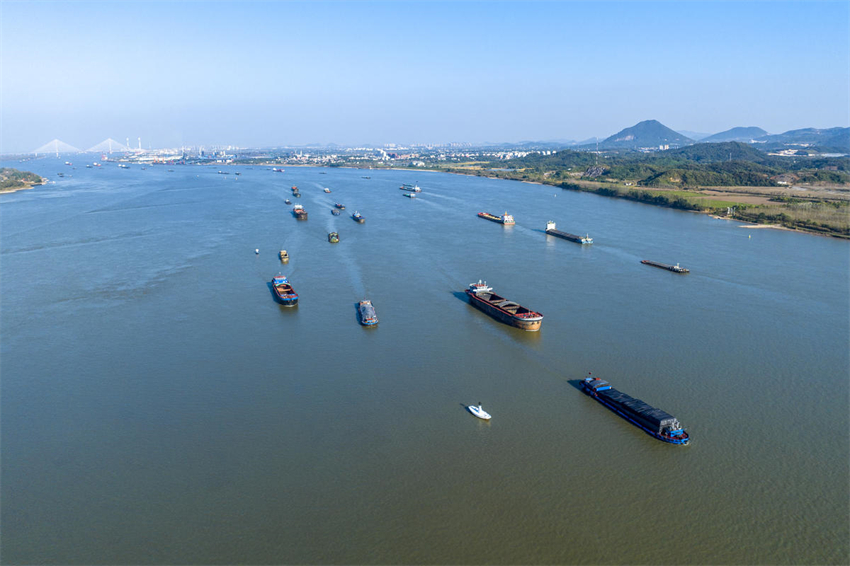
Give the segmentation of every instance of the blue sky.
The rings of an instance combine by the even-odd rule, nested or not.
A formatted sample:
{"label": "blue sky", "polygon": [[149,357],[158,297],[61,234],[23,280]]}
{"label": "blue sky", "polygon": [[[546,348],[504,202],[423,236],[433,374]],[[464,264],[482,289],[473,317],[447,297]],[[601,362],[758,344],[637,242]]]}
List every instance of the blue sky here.
{"label": "blue sky", "polygon": [[737,126],[759,126],[773,133],[796,128],[850,126],[850,2],[261,2],[3,2],[0,6],[0,152],[29,151],[55,138],[84,149],[108,137],[142,139],[143,146],[216,145],[263,146],[334,142],[339,144],[513,141],[604,137],[644,119],[656,119],[675,129],[713,133]]}

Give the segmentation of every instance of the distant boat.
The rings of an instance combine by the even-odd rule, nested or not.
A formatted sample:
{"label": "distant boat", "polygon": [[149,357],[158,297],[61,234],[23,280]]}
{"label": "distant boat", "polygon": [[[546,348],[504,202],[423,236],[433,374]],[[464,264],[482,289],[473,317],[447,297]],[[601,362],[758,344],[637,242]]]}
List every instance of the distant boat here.
{"label": "distant boat", "polygon": [[353,220],[359,223],[364,223],[365,219],[359,212],[355,211],[351,216]]}
{"label": "distant boat", "polygon": [[328,234],[328,241],[331,243],[337,243],[340,241],[338,233],[334,232],[332,232]]}
{"label": "distant boat", "polygon": [[505,225],[514,225],[515,223],[514,218],[506,212],[503,216],[498,216],[485,212],[478,213],[478,217],[492,221],[498,223]]}
{"label": "distant boat", "polygon": [[481,403],[479,402],[478,406],[471,405],[467,407],[470,413],[479,418],[483,420],[490,420],[492,415],[483,410]]}
{"label": "distant boat", "polygon": [[346,209],[344,205],[339,203],[335,203],[335,208],[342,210]]}
{"label": "distant boat", "polygon": [[371,177],[369,176],[363,176],[360,178],[365,179],[371,179]]}
{"label": "distant boat", "polygon": [[227,175],[230,173],[228,172],[219,170],[218,173],[218,174],[223,175]]}
{"label": "distant boat", "polygon": [[405,197],[412,198],[416,198],[416,194],[414,193],[404,193],[403,196]]}
{"label": "distant boat", "polygon": [[593,239],[588,236],[582,237],[578,235],[564,232],[556,229],[556,223],[553,221],[548,221],[545,232],[546,234],[562,238],[576,243],[585,244],[593,244]]}
{"label": "distant boat", "polygon": [[285,204],[289,205],[291,204],[291,200],[289,199],[285,199]]}
{"label": "distant boat", "polygon": [[282,305],[289,307],[296,306],[298,302],[298,295],[293,288],[285,276],[280,275],[273,278],[272,283],[276,298]]}
{"label": "distant boat", "polygon": [[88,165],[87,163],[86,168],[92,168],[92,165]]}
{"label": "distant boat", "polygon": [[326,193],[331,193],[331,190],[327,187],[322,190]]}
{"label": "distant boat", "polygon": [[282,263],[288,263],[289,259],[289,256],[287,251],[286,250],[282,250],[279,252],[279,256]]}
{"label": "distant boat", "polygon": [[239,172],[235,172],[235,175],[241,175],[241,173]]}
{"label": "distant boat", "polygon": [[332,216],[333,215],[338,216],[342,215],[341,214],[340,210],[336,209],[331,209]]}
{"label": "distant boat", "polygon": [[378,324],[378,319],[374,308],[370,300],[364,300],[359,302],[359,306],[358,308],[360,316],[360,323],[365,326],[374,326]]}
{"label": "distant boat", "polygon": [[400,190],[402,190],[414,192],[421,192],[421,188],[416,184],[412,185],[408,184],[404,184],[400,186]]}
{"label": "distant boat", "polygon": [[125,164],[118,164],[119,169],[120,168],[129,169],[129,166]]}
{"label": "distant boat", "polygon": [[308,214],[301,204],[296,204],[293,208],[293,213],[295,217],[299,220],[307,220]]}

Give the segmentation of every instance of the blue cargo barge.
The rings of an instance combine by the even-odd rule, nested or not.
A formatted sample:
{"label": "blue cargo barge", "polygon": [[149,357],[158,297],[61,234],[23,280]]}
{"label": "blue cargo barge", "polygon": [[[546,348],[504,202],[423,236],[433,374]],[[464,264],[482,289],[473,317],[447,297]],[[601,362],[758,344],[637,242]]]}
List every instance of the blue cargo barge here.
{"label": "blue cargo barge", "polygon": [[583,391],[610,409],[656,438],[665,442],[684,445],[689,443],[689,435],[682,427],[676,418],[662,410],[653,407],[641,400],[634,398],[611,387],[608,382],[597,378],[587,377],[582,382]]}
{"label": "blue cargo barge", "polygon": [[293,288],[286,277],[281,275],[273,277],[272,284],[276,300],[283,305],[288,307],[292,307],[298,305],[298,295]]}

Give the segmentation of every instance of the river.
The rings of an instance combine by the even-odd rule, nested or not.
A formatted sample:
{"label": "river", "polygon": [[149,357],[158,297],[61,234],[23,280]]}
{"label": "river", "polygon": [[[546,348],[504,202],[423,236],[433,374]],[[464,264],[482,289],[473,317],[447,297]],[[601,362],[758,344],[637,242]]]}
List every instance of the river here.
{"label": "river", "polygon": [[[84,168],[80,156],[73,167],[53,158],[5,165],[44,174],[52,183],[0,197],[0,440],[2,444],[2,562],[52,564],[322,563],[327,564],[612,564],[843,564],[849,562],[850,255],[846,241],[776,230],[749,230],[738,222],[533,184],[419,171],[298,168],[169,166]],[[678,417],[693,439],[685,448],[659,442],[580,392],[577,382],[589,373]],[[464,302],[462,290],[481,278],[502,295],[545,314],[540,332],[527,333],[500,323]],[[275,303],[267,283],[279,272],[288,276],[301,299],[291,310]],[[561,230],[593,236],[594,245],[583,246],[543,234],[548,219]],[[381,323],[375,329],[358,325],[355,303],[371,298]],[[478,211],[513,214],[518,224],[509,228],[476,217]],[[640,264],[642,259],[681,264],[691,272],[681,276]],[[310,219],[300,223],[290,214],[287,197],[306,206]],[[480,422],[464,409],[479,400],[494,419]],[[423,188],[417,199],[402,198],[400,184],[416,182]],[[276,254],[285,247],[292,261],[282,266]],[[347,206],[341,217],[330,214],[335,201]],[[367,219],[361,226],[348,217],[356,209]],[[327,243],[332,229],[340,234],[340,244]]]}

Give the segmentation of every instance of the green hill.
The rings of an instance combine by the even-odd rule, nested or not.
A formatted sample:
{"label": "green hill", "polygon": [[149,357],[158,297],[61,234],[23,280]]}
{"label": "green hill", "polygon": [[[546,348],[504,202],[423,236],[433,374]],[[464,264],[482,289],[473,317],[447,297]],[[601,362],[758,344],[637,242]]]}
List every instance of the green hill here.
{"label": "green hill", "polygon": [[748,142],[767,135],[766,131],[758,127],[737,127],[706,137],[699,141],[702,143],[725,142],[735,141],[742,142]]}
{"label": "green hill", "polygon": [[21,171],[11,168],[0,168],[0,192],[8,192],[24,188],[28,188],[34,185],[46,182],[41,176],[30,172]]}
{"label": "green hill", "polygon": [[626,149],[657,148],[661,145],[682,146],[694,143],[692,139],[684,136],[655,120],[646,120],[619,132],[601,142],[598,147],[605,149]]}
{"label": "green hill", "polygon": [[686,159],[690,161],[707,163],[714,162],[737,161],[748,161],[756,163],[767,163],[773,161],[768,155],[745,143],[734,142],[709,143],[701,143],[680,149],[665,152],[663,157],[673,159]]}

